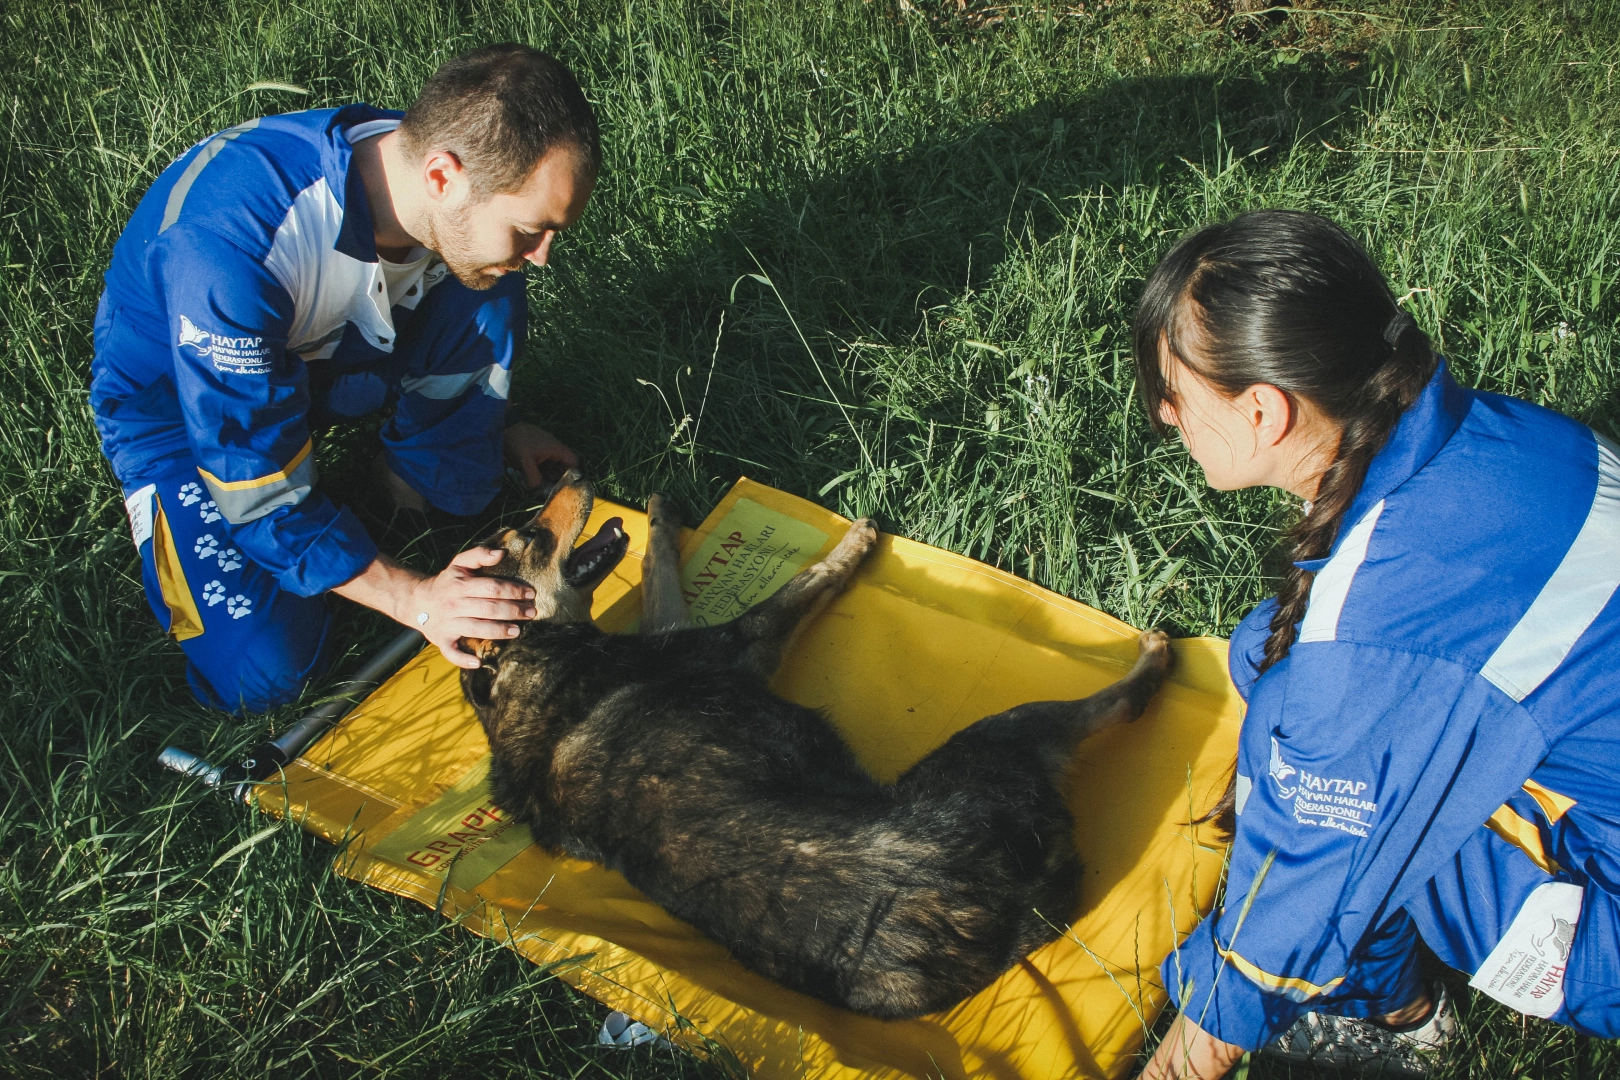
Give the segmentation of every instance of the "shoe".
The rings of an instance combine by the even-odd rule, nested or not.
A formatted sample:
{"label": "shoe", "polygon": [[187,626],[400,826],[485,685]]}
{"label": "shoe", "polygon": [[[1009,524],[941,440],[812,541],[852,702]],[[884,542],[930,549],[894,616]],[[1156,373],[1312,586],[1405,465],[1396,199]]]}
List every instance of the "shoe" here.
{"label": "shoe", "polygon": [[1414,1026],[1391,1028],[1367,1019],[1343,1017],[1313,1011],[1300,1018],[1294,1025],[1258,1052],[1260,1056],[1276,1060],[1344,1068],[1361,1068],[1371,1075],[1425,1077],[1433,1071],[1436,1053],[1454,1036],[1457,1028],[1456,1011],[1443,984],[1436,983],[1433,991],[1435,1004],[1428,1017]]}
{"label": "shoe", "polygon": [[672,1045],[662,1036],[620,1011],[613,1011],[606,1018],[598,1035],[598,1044],[617,1049],[626,1049],[649,1044],[658,1049],[669,1049]]}

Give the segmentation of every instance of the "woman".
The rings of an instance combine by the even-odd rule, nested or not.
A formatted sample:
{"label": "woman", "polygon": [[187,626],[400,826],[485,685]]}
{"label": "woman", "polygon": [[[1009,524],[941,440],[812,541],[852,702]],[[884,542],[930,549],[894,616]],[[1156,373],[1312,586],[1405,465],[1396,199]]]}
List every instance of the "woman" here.
{"label": "woman", "polygon": [[1181,1013],[1142,1077],[1220,1077],[1248,1050],[1264,1047],[1346,1063],[1373,1058],[1418,1073],[1454,1024],[1442,992],[1422,984],[1417,938],[1490,996],[1602,1038],[1620,1035],[1620,528],[1620,458],[1613,443],[1554,411],[1459,386],[1358,242],[1316,215],[1262,210],[1199,231],[1170,252],[1150,277],[1133,326],[1138,379],[1155,426],[1176,428],[1214,489],[1278,486],[1304,500],[1303,515],[1287,536],[1292,564],[1277,595],[1243,620],[1231,639],[1230,672],[1248,703],[1233,781],[1214,816],[1234,838],[1225,901],[1165,962],[1162,976]]}

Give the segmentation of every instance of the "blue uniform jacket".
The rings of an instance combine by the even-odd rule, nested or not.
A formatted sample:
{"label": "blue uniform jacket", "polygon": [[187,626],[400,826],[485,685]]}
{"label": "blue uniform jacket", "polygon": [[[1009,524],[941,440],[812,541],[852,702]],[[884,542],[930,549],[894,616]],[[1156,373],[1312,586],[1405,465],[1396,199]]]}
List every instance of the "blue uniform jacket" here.
{"label": "blue uniform jacket", "polygon": [[[1162,976],[1184,1013],[1214,1036],[1246,1048],[1259,1047],[1351,978],[1358,948],[1405,908],[1444,960],[1474,971],[1537,884],[1556,879],[1620,895],[1620,561],[1620,459],[1614,445],[1573,420],[1523,401],[1461,388],[1443,365],[1374,461],[1328,559],[1303,565],[1315,573],[1307,612],[1289,657],[1256,678],[1274,600],[1251,613],[1231,639],[1231,676],[1249,702],[1237,758],[1237,827],[1224,903],[1166,960]],[[1431,899],[1477,896],[1468,913]],[[1466,844],[1488,853],[1483,864],[1457,857]]]}
{"label": "blue uniform jacket", "polygon": [[432,259],[392,306],[378,259],[370,212],[358,170],[350,171],[351,144],[397,126],[399,114],[358,105],[254,119],[202,141],[167,168],[144,196],[116,246],[96,318],[91,402],[105,450],[126,493],[161,475],[193,464],[207,493],[235,544],[293,594],[314,595],[350,580],[375,558],[376,548],[357,519],[314,489],[311,426],[393,406],[381,436],[390,465],[435,505],[454,513],[474,513],[496,493],[501,473],[500,441],[511,362],[525,327],[522,274],[507,275],[468,316],[466,305],[428,305],[423,311],[448,311],[441,326],[416,310],[429,291],[446,283],[446,267]]}

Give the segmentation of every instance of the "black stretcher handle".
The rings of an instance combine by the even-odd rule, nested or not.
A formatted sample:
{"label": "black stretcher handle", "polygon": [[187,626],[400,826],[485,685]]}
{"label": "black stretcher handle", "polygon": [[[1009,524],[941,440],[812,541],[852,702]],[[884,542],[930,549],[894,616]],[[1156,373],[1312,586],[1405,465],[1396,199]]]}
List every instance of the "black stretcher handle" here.
{"label": "black stretcher handle", "polygon": [[261,744],[234,766],[216,766],[178,747],[168,747],[160,754],[159,763],[165,767],[201,778],[208,787],[233,786],[241,790],[245,785],[268,779],[293,760],[322,733],[345,715],[421,647],[424,637],[415,629],[406,629],[350,677],[334,687],[328,699],[280,735]]}

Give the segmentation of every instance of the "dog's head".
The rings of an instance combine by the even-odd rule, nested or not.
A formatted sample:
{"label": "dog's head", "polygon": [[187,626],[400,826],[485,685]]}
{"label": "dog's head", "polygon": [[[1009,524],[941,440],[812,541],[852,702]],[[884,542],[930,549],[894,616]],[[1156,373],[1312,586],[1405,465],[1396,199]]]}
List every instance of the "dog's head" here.
{"label": "dog's head", "polygon": [[[594,503],[592,485],[572,469],[563,476],[539,514],[521,527],[503,530],[483,543],[501,552],[501,559],[480,571],[483,575],[521,580],[534,589],[535,622],[552,624],[588,622],[594,590],[621,561],[630,545],[619,518],[607,520],[592,538],[579,544]],[[550,744],[548,721],[530,708],[547,676],[550,635],[526,633],[517,638],[496,641],[467,639],[463,645],[481,659],[480,667],[460,671],[463,694],[475,708],[499,766],[523,771],[526,755]]]}
{"label": "dog's head", "polygon": [[[620,563],[630,544],[619,517],[609,520],[586,543],[578,544],[592,510],[594,499],[592,487],[576,470],[567,471],[540,512],[524,526],[506,529],[485,541],[485,546],[502,551],[502,559],[480,571],[485,575],[523,580],[535,590],[536,621],[559,623],[588,621],[595,587]],[[490,659],[504,642],[468,640],[467,646],[482,658]]]}

